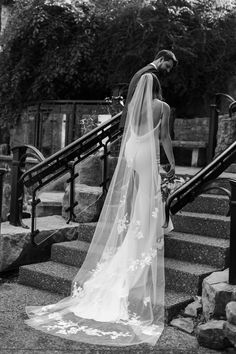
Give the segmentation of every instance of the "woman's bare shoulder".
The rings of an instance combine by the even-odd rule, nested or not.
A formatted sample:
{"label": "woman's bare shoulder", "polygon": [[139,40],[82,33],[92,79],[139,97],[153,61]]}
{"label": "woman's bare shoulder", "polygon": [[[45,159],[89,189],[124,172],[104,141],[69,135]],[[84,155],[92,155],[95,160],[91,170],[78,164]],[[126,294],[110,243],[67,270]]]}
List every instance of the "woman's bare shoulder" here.
{"label": "woman's bare shoulder", "polygon": [[156,99],[153,100],[153,108],[155,111],[160,110],[162,109],[163,106],[163,111],[166,113],[168,113],[170,111],[170,107],[167,103],[156,98]]}
{"label": "woman's bare shoulder", "polygon": [[153,103],[155,106],[159,106],[163,105],[163,107],[170,108],[170,107],[166,102],[161,100],[157,98],[156,97],[153,101]]}

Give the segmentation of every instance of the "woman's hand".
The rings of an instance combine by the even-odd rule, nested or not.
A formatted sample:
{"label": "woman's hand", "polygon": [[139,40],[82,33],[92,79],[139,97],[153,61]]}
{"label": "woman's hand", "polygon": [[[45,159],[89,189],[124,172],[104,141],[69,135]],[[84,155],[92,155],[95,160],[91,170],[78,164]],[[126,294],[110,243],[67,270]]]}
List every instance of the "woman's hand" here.
{"label": "woman's hand", "polygon": [[166,175],[169,180],[172,180],[175,176],[175,167],[174,166],[170,166],[170,168],[167,173]]}
{"label": "woman's hand", "polygon": [[164,169],[166,173],[166,177],[170,180],[172,180],[175,176],[175,165],[173,164],[168,164],[164,166],[163,165],[163,169]]}

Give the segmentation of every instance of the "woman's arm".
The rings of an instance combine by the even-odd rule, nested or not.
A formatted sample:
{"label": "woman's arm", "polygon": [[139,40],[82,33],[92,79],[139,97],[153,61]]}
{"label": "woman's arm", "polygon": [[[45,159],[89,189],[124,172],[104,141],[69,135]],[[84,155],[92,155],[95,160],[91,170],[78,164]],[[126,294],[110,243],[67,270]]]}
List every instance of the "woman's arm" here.
{"label": "woman's arm", "polygon": [[167,177],[170,178],[174,177],[175,173],[175,162],[172,145],[170,136],[169,131],[169,127],[170,107],[164,101],[163,103],[163,115],[161,123],[161,131],[160,136],[162,144],[163,147],[168,160],[170,165],[170,169],[167,173]]}

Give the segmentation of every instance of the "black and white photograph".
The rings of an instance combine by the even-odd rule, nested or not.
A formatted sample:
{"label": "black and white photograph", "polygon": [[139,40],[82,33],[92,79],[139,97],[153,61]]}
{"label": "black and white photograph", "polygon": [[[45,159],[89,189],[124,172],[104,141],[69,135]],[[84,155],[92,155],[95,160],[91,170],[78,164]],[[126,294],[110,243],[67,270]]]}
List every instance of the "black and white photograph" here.
{"label": "black and white photograph", "polygon": [[236,0],[0,0],[0,354],[217,354],[236,354]]}

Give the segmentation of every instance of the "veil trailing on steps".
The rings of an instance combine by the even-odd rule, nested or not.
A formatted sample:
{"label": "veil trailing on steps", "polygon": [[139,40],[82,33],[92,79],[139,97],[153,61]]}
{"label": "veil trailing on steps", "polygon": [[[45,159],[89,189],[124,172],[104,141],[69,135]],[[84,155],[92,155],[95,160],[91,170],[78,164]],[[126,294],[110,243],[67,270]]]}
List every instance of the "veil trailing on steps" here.
{"label": "veil trailing on steps", "polygon": [[[29,318],[26,323],[35,328],[50,334],[68,339],[94,344],[121,346],[133,345],[145,342],[154,345],[161,334],[164,326],[164,211],[161,193],[161,180],[159,170],[159,137],[161,121],[163,110],[163,103],[157,99],[160,109],[159,117],[153,117],[153,74],[146,74],[141,77],[128,108],[128,113],[117,164],[91,244],[84,262],[72,283],[71,295],[55,304],[44,306],[30,306],[26,308]],[[172,228],[170,224],[168,231]]]}

